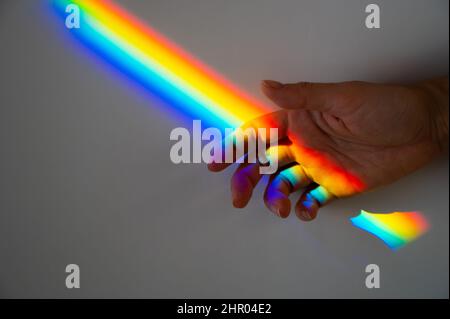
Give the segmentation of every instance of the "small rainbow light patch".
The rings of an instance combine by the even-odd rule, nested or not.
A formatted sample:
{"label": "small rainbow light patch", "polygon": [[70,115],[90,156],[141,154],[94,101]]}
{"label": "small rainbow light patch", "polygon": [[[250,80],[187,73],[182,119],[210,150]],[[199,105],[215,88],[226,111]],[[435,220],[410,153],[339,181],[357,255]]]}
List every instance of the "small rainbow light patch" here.
{"label": "small rainbow light patch", "polygon": [[420,212],[395,212],[384,214],[371,213],[363,210],[362,209],[360,215],[357,216],[350,219],[353,225],[374,235],[382,240],[387,246],[393,250],[397,250],[421,236],[429,229],[429,224]]}

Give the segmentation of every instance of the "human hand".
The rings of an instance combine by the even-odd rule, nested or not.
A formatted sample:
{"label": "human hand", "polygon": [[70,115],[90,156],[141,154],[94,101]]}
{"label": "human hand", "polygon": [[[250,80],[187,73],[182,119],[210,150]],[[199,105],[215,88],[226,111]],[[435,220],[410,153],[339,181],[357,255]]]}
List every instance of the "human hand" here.
{"label": "human hand", "polygon": [[[295,207],[296,215],[301,219],[307,221],[315,218],[320,207],[328,203],[335,198],[351,196],[392,182],[423,166],[448,147],[448,77],[408,86],[376,84],[361,82],[350,82],[331,84],[317,84],[309,83],[283,84],[273,81],[262,81],[263,93],[282,109],[244,124],[255,128],[266,127],[268,123],[274,123],[279,130],[280,142],[278,148],[280,169],[271,176],[264,195],[265,206],[284,219],[290,214],[291,204],[288,195],[300,189],[304,189]],[[254,188],[261,178],[258,163],[241,163],[231,179],[233,205],[238,208],[244,208],[250,200]],[[221,163],[212,163],[207,166],[212,171],[220,171],[231,164]]]}

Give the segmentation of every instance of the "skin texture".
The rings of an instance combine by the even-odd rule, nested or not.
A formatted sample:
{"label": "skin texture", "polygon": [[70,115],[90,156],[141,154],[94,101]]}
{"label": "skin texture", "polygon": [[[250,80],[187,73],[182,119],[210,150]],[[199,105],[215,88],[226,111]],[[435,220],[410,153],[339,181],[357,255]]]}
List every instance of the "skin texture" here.
{"label": "skin texture", "polygon": [[[316,218],[319,208],[336,198],[352,196],[390,183],[424,166],[441,153],[447,151],[448,139],[448,78],[439,78],[412,85],[375,84],[362,82],[282,84],[274,81],[264,80],[261,85],[263,93],[281,109],[249,122],[243,127],[278,127],[280,140],[279,159],[279,171],[270,177],[264,196],[265,205],[274,213],[283,218],[287,217],[291,210],[290,194],[298,190],[303,191],[295,206],[295,213],[301,220],[308,221]],[[232,202],[235,207],[242,208],[249,202],[255,186],[261,178],[258,164],[242,163],[236,170],[231,181]],[[207,166],[212,171],[221,171],[230,164],[212,163]],[[350,176],[348,180],[339,176]],[[340,175],[335,172],[345,172]]]}

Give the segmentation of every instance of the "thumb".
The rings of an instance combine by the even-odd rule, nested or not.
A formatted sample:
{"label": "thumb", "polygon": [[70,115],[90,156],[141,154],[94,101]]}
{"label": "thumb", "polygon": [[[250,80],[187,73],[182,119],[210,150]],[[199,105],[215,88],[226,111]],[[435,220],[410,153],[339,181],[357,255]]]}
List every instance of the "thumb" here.
{"label": "thumb", "polygon": [[292,84],[283,84],[275,81],[267,80],[263,80],[261,86],[263,93],[276,104],[282,108],[289,109],[303,109],[316,110],[324,112],[330,111],[339,100],[339,96],[341,96],[342,88],[340,84],[314,83],[303,82]]}

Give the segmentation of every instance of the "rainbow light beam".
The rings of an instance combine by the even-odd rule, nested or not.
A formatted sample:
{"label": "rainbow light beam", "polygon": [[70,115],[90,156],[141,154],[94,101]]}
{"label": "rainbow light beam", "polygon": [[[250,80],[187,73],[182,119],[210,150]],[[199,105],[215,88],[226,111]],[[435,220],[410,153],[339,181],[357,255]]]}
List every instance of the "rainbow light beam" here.
{"label": "rainbow light beam", "polygon": [[418,212],[396,212],[385,214],[376,214],[361,210],[361,214],[350,219],[353,225],[372,234],[382,240],[387,246],[393,250],[396,250],[413,241],[428,231],[429,225],[426,219]]}
{"label": "rainbow light beam", "polygon": [[271,111],[268,107],[251,98],[206,66],[146,25],[141,22],[111,1],[103,0],[90,1],[82,0],[54,0],[53,5],[59,15],[65,18],[69,14],[65,11],[68,4],[76,4],[80,10],[80,29],[70,29],[71,33],[111,64],[142,85],[168,100],[171,105],[177,107],[179,111],[191,118],[200,119],[207,124],[221,129],[228,128],[236,128],[246,121]]}

